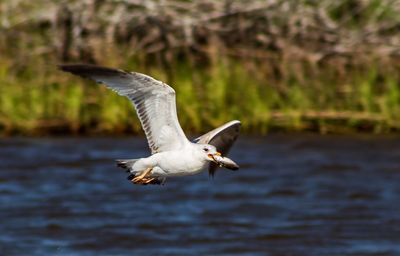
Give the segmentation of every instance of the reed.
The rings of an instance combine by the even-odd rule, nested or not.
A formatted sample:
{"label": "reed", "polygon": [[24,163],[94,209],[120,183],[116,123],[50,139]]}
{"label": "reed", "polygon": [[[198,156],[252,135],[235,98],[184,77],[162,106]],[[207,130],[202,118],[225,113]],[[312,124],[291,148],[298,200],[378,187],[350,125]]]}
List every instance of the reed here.
{"label": "reed", "polygon": [[[303,80],[298,79],[292,74],[288,80],[274,83],[262,75],[263,66],[258,66],[256,70],[248,69],[239,62],[228,59],[221,59],[213,65],[198,69],[185,62],[181,63],[169,74],[162,69],[154,67],[138,70],[170,83],[177,92],[178,113],[183,128],[193,133],[199,133],[233,119],[240,119],[243,123],[244,132],[253,133],[265,133],[271,130],[305,130],[323,132],[352,132],[362,130],[376,132],[387,132],[400,130],[400,98],[399,77],[393,74],[383,74],[376,68],[355,72],[353,77],[335,79],[329,76],[329,70]],[[55,67],[47,65],[48,69],[43,72],[43,66],[32,65],[32,70],[25,70],[12,75],[14,69],[3,61],[0,66],[0,121],[2,134],[24,134],[37,135],[51,133],[99,133],[103,134],[112,133],[139,133],[140,125],[129,101],[100,85],[57,71]],[[40,71],[34,69],[39,66]]]}
{"label": "reed", "polygon": [[183,128],[193,133],[202,132],[232,119],[242,120],[244,132],[264,134],[272,130],[331,132],[344,132],[367,131],[376,133],[400,131],[400,65],[396,57],[399,51],[400,6],[391,0],[301,1],[272,0],[228,1],[164,1],[87,1],[83,4],[77,0],[66,4],[44,1],[27,4],[7,0],[0,3],[1,20],[0,25],[0,133],[5,135],[14,134],[39,135],[51,133],[137,134],[141,128],[130,102],[103,87],[55,70],[59,62],[80,62],[93,63],[146,73],[173,86],[177,92],[178,114]]}

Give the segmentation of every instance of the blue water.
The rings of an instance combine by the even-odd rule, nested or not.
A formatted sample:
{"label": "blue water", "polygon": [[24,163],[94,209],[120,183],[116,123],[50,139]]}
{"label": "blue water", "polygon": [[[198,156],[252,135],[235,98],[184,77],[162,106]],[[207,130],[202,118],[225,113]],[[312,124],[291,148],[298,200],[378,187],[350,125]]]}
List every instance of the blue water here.
{"label": "blue water", "polygon": [[122,170],[114,166],[113,159],[143,156],[149,153],[144,138],[41,138],[33,139],[13,138],[0,140],[0,255],[251,255],[292,256],[400,255],[400,137],[392,136],[379,137],[363,136],[352,137],[340,136],[295,135],[274,135],[263,137],[241,137],[229,156],[241,165],[241,170],[234,172],[227,170],[219,171],[214,179],[209,178],[206,172],[196,176],[168,179],[164,186],[140,186],[131,184]]}

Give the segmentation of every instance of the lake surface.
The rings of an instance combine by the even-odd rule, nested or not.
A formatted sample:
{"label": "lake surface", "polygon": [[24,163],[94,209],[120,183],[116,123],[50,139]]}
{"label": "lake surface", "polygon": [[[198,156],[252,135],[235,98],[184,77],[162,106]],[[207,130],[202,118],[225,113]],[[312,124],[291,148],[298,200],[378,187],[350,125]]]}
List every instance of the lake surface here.
{"label": "lake surface", "polygon": [[219,171],[214,179],[209,178],[206,172],[196,176],[169,179],[164,186],[140,186],[131,184],[122,170],[115,167],[113,159],[143,156],[149,153],[144,138],[45,138],[35,139],[13,138],[0,140],[0,255],[250,255],[291,256],[400,255],[400,136],[377,137],[371,136],[360,136],[354,137],[293,134],[289,135],[272,135],[264,137],[241,137],[230,155],[235,160],[241,165],[241,170],[234,172],[226,170]]}

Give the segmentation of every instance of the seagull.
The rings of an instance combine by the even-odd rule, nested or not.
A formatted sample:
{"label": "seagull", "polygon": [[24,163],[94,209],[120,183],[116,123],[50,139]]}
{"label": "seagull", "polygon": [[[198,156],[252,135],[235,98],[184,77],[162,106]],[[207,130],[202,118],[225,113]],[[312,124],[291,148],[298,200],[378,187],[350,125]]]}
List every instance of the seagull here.
{"label": "seagull", "polygon": [[224,167],[231,170],[238,170],[239,166],[226,156],[239,134],[241,123],[237,120],[231,121],[191,141],[187,138],[178,121],[174,88],[166,84],[142,73],[132,72],[94,65],[78,64],[64,64],[59,66],[60,70],[85,78],[93,80],[106,86],[120,95],[130,99],[136,111],[147,139],[151,154],[147,157],[135,159],[120,159],[116,160],[118,166],[126,170],[129,174],[128,179],[135,184],[165,184],[165,178],[198,174],[208,167],[210,176],[214,176],[218,167]]}

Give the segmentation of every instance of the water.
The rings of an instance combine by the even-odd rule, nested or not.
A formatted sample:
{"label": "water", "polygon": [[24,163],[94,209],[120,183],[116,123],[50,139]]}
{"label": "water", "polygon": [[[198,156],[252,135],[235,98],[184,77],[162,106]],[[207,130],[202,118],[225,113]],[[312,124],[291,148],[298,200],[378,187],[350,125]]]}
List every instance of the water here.
{"label": "water", "polygon": [[114,167],[113,159],[147,155],[148,150],[144,138],[117,138],[0,139],[0,255],[268,255],[272,256],[283,255],[330,255],[400,255],[400,137],[372,137],[316,136],[298,135],[275,135],[264,137],[242,137],[230,155],[243,167],[237,172],[219,171],[214,179],[208,178],[207,173],[195,176],[167,180],[166,186],[134,186],[126,180],[123,171]]}

